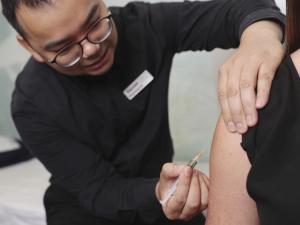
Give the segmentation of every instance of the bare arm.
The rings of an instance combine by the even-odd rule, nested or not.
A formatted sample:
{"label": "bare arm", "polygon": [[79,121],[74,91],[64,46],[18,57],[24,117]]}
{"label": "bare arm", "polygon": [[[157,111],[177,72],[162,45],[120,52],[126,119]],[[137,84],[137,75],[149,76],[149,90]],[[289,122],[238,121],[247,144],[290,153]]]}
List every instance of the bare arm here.
{"label": "bare arm", "polygon": [[241,135],[228,132],[222,118],[220,118],[216,129],[211,150],[210,169],[210,188],[208,214],[206,225],[257,225],[259,224],[257,212],[255,203],[249,196],[246,189],[246,179],[251,166],[249,162],[245,151],[240,147]]}

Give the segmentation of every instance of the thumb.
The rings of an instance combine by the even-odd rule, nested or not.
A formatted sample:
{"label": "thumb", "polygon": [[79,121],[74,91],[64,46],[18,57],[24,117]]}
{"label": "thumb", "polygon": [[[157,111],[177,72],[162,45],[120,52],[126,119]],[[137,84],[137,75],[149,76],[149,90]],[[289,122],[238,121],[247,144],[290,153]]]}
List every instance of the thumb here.
{"label": "thumb", "polygon": [[180,174],[184,167],[184,165],[180,165],[173,163],[166,163],[165,165],[164,163],[161,173],[161,178],[169,180],[169,179],[173,179],[179,177]]}

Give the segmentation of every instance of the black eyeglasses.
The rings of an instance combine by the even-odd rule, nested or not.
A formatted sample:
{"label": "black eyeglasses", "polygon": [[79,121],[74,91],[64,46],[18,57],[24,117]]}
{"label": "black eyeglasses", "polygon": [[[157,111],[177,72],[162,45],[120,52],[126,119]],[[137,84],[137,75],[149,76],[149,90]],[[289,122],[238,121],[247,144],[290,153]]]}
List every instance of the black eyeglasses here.
{"label": "black eyeglasses", "polygon": [[53,60],[49,60],[48,63],[54,63],[61,67],[66,68],[72,67],[73,66],[79,63],[82,58],[83,54],[83,48],[81,44],[83,40],[87,39],[90,43],[96,44],[100,44],[104,42],[110,35],[112,31],[112,16],[110,13],[108,16],[100,18],[97,20],[95,22],[89,29],[87,33],[84,38],[77,42],[65,47],[59,51],[57,55],[55,56]]}

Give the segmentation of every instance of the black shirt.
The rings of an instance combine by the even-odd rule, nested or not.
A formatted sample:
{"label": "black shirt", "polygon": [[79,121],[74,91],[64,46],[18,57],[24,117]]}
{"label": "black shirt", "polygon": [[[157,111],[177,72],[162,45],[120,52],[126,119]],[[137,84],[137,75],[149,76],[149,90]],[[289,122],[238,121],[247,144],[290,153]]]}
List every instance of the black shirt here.
{"label": "black shirt", "polygon": [[281,65],[277,73],[273,82],[269,103],[264,109],[259,112],[259,123],[255,127],[250,129],[248,133],[243,136],[242,145],[247,152],[250,161],[252,165],[247,181],[247,188],[251,197],[256,201],[261,225],[292,225],[299,224],[300,196],[300,181],[299,177],[300,165],[300,140],[299,136],[300,118],[300,79],[295,67],[289,55]]}
{"label": "black shirt", "polygon": [[[238,46],[240,37],[244,29],[253,22],[263,19],[271,19],[283,24],[284,19],[272,0],[219,0],[206,2],[160,3],[154,4],[140,3],[131,3],[124,7],[112,7],[111,11],[119,33],[119,42],[117,47],[115,63],[108,73],[100,77],[69,77],[58,73],[45,64],[40,64],[31,59],[17,79],[12,102],[12,115],[17,128],[25,144],[52,174],[51,183],[74,196],[80,205],[100,217],[123,222],[132,222],[139,218],[144,222],[151,223],[162,214],[160,205],[156,199],[154,189],[163,163],[172,161],[173,150],[168,121],[168,87],[170,71],[174,54],[180,52],[190,50],[211,50],[215,48],[232,48]],[[124,95],[123,90],[146,69],[155,79],[130,102]]]}

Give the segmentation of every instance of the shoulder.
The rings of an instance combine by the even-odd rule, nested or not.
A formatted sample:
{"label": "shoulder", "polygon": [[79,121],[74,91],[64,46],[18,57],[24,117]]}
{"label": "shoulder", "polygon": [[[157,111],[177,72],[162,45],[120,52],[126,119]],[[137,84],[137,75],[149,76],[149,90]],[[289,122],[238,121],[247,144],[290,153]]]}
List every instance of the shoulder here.
{"label": "shoulder", "polygon": [[[123,7],[110,7],[110,11],[112,12],[113,18],[119,30],[121,29],[124,31],[131,30],[129,29],[134,29],[135,33],[138,31],[136,30],[141,28],[146,29],[147,27],[147,22],[150,20],[151,16],[149,16],[151,10],[150,9],[153,4],[141,2],[132,2],[130,3],[129,3]],[[133,35],[132,31],[130,34]]]}
{"label": "shoulder", "polygon": [[179,16],[179,14],[185,6],[191,5],[196,7],[199,4],[194,4],[186,1],[182,2],[160,2],[156,3],[140,2],[131,2],[122,7],[109,7],[113,15],[114,16],[119,18],[123,24],[132,25],[140,23],[144,23],[146,22],[150,24],[155,24],[159,22],[163,23],[163,21],[168,20],[170,23],[169,19],[171,18],[173,19]]}
{"label": "shoulder", "polygon": [[[116,13],[123,17],[123,19],[126,18],[141,16],[142,16],[146,14],[153,8],[157,8],[162,6],[166,4],[166,3],[154,3],[143,2],[135,1],[137,2],[132,1],[134,2],[129,2],[129,3],[122,7],[110,7],[110,11],[111,10],[113,14]],[[168,3],[167,4],[172,5],[174,4],[172,4]]]}
{"label": "shoulder", "polygon": [[298,101],[300,95],[299,76],[293,61],[295,55],[287,55],[279,66],[273,81],[268,103],[263,109],[259,110],[259,120],[258,124],[250,128],[247,133],[243,135],[242,142],[242,146],[247,152],[250,162],[253,163],[257,154],[263,146],[266,146],[266,143],[270,143],[275,140],[287,131],[285,129],[292,126],[290,123],[296,122],[291,118],[295,118],[294,112],[300,107]]}
{"label": "shoulder", "polygon": [[[292,83],[299,79],[299,76],[298,71],[300,71],[300,51],[299,54],[298,58],[297,56],[296,58],[294,54],[290,55],[286,55],[285,57],[279,66],[275,75],[274,82],[273,80],[272,87],[277,85],[278,87],[279,88],[285,86],[284,84]],[[298,64],[297,62],[298,59]],[[298,66],[298,70],[297,68]]]}
{"label": "shoulder", "polygon": [[16,92],[20,92],[29,97],[29,98],[34,96],[36,95],[41,91],[42,91],[45,85],[49,80],[53,80],[56,75],[57,77],[57,72],[55,71],[46,64],[39,63],[35,61],[35,60],[31,58],[27,63],[21,72],[17,77],[15,90]]}
{"label": "shoulder", "polygon": [[122,7],[110,7],[110,11],[112,12],[113,16],[117,17],[124,22],[124,20],[132,19],[143,16],[148,10],[151,4],[150,3],[138,2],[131,2]]}
{"label": "shoulder", "polygon": [[51,68],[46,64],[42,64],[37,62],[31,58],[27,63],[21,72],[18,76],[15,83],[15,88],[13,92],[11,105],[12,109],[12,113],[19,111],[25,111],[27,106],[32,105],[44,105],[44,102],[49,102],[49,99],[53,98],[53,94],[55,94],[61,85],[58,79],[59,74]]}

